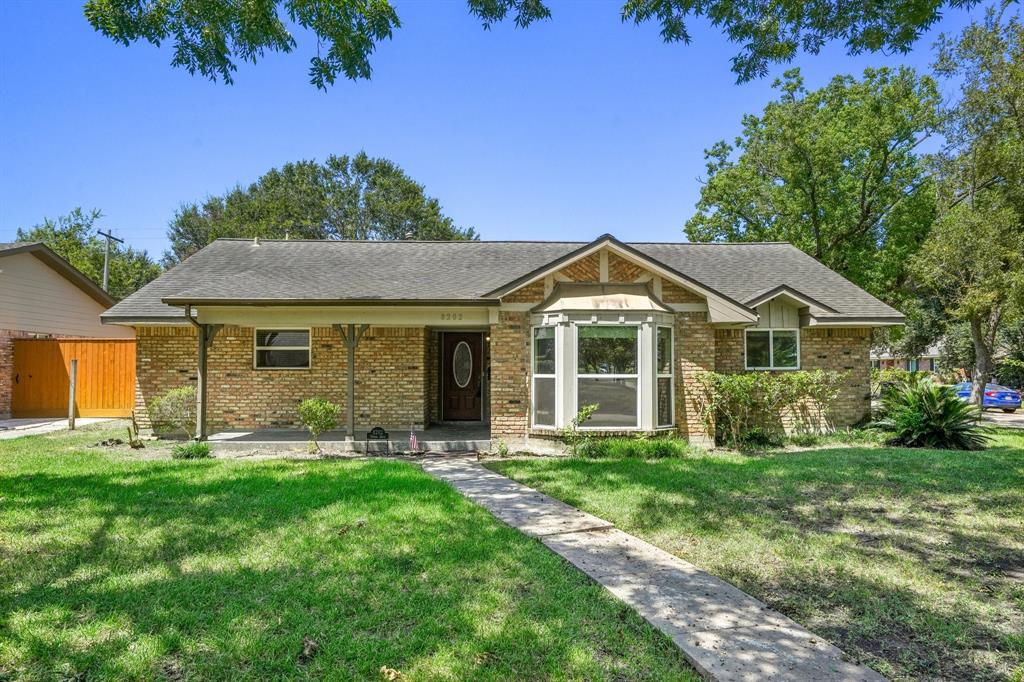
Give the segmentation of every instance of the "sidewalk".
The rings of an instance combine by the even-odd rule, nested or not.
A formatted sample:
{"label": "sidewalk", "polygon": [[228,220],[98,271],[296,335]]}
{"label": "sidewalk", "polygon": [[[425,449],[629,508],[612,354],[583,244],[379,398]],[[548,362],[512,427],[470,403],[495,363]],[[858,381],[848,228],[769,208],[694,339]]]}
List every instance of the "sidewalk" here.
{"label": "sidewalk", "polygon": [[[66,418],[61,419],[45,418],[36,418],[32,419],[14,419],[0,420],[0,440],[12,439],[27,436],[56,432],[67,429],[68,422]],[[85,426],[112,420],[108,418],[76,418],[76,427]]]}
{"label": "sidewalk", "polygon": [[484,468],[474,458],[430,458],[422,464],[425,471],[446,482],[508,524],[536,538],[636,610],[649,623],[669,636],[701,674],[710,679],[725,681],[783,680],[882,681],[886,679],[871,669],[845,662],[839,649],[744,592],[677,557],[615,528],[612,524]]}

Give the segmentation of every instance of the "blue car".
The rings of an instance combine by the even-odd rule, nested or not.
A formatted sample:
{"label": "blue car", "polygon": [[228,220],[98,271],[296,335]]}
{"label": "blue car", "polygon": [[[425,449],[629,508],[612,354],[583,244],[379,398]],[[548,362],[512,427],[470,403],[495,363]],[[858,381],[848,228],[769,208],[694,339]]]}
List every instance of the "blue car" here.
{"label": "blue car", "polygon": [[[1021,407],[1022,401],[1020,392],[1010,388],[995,384],[986,384],[983,400],[983,408],[997,408],[1011,414]],[[965,400],[970,400],[972,386],[971,382],[961,382],[953,387],[959,397]]]}

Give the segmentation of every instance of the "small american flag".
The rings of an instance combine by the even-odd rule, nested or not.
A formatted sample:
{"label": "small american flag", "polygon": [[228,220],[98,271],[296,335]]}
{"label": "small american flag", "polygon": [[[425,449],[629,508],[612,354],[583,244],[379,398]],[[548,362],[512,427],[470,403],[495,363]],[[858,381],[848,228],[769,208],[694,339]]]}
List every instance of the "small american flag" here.
{"label": "small american flag", "polygon": [[410,451],[414,452],[419,451],[419,446],[417,438],[413,427],[411,427],[410,432],[409,441],[409,445]]}

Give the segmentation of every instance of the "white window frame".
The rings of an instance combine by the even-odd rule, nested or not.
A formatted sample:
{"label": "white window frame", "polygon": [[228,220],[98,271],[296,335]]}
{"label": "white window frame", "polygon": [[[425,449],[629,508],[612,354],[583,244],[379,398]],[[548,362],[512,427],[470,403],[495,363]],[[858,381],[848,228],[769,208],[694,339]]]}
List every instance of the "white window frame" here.
{"label": "white window frame", "polygon": [[[674,369],[674,325],[658,324],[654,326],[655,341],[654,360],[654,400],[653,407],[655,428],[666,428],[675,426],[675,392]],[[658,385],[661,379],[669,379],[670,418],[668,423],[664,424],[659,423],[658,416]],[[665,374],[661,373],[658,361],[658,335],[661,329],[669,329],[669,372]]]}
{"label": "white window frame", "polygon": [[[557,398],[559,390],[559,381],[557,373],[557,358],[559,354],[557,326],[553,325],[533,325],[530,331],[530,386],[531,392],[530,415],[530,423],[532,428],[557,428],[558,421]],[[549,374],[536,374],[536,339],[535,334],[537,329],[548,329],[552,331],[555,345],[555,353],[556,371]],[[536,379],[550,379],[554,381],[556,407],[552,424],[539,424],[536,420]]]}
{"label": "white window frame", "polygon": [[[291,326],[267,326],[253,327],[253,337],[252,366],[254,370],[261,371],[307,371],[313,368],[312,357],[312,327]],[[258,365],[258,354],[259,350],[303,350],[307,351],[308,362],[306,367],[270,367]],[[260,331],[303,331],[307,332],[307,346],[257,346],[257,339]]]}
{"label": "white window frame", "polygon": [[[799,328],[761,328],[755,327],[744,330],[744,365],[747,370],[780,371],[796,371],[800,369],[801,363],[801,334]],[[789,367],[776,367],[774,361],[774,333],[777,331],[790,332],[795,332],[797,345],[796,352],[796,356],[797,362],[795,366]],[[749,366],[748,362],[747,343],[748,335],[753,332],[767,332],[769,336],[769,366]]]}
{"label": "white window frame", "polygon": [[[631,426],[627,425],[619,426],[589,426],[581,425],[578,430],[601,431],[636,430],[640,429],[642,405],[641,397],[644,389],[644,383],[641,370],[642,366],[642,330],[643,324],[639,322],[590,322],[576,321],[571,325],[573,329],[573,362],[572,383],[573,411],[574,415],[579,413],[579,403],[578,388],[580,379],[635,379],[637,383],[636,390],[636,422]],[[632,327],[636,329],[636,372],[632,374],[579,374],[579,364],[578,351],[579,339],[578,328],[591,326]]]}

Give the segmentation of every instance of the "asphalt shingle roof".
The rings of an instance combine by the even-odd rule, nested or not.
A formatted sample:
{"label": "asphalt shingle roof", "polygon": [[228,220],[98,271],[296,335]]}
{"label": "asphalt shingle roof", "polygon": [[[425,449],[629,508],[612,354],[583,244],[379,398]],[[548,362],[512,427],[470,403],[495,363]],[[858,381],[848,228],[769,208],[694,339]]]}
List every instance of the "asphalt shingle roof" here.
{"label": "asphalt shingle roof", "polygon": [[[582,242],[492,242],[346,241],[263,241],[224,239],[214,242],[107,311],[105,319],[164,319],[182,316],[181,309],[164,304],[161,299],[339,302],[348,301],[474,301],[587,245]],[[741,303],[775,286],[786,285],[836,310],[843,317],[893,317],[901,314],[789,244],[722,244],[634,243],[627,246]]]}

